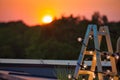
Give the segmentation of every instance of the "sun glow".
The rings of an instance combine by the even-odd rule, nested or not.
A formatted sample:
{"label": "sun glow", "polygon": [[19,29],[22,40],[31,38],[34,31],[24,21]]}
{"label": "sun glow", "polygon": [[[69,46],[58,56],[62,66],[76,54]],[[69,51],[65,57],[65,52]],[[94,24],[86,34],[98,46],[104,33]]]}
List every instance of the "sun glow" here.
{"label": "sun glow", "polygon": [[51,23],[53,21],[53,17],[51,15],[47,15],[43,17],[42,22],[45,23]]}

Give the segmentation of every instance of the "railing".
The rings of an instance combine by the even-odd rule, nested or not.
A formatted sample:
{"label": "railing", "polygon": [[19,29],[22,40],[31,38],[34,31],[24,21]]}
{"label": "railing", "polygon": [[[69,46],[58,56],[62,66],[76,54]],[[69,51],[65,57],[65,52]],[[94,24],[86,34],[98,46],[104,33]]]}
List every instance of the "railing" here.
{"label": "railing", "polygon": [[[50,60],[36,59],[0,59],[0,63],[5,63],[18,64],[42,64],[55,65],[67,65],[76,66],[77,62],[77,60]],[[108,61],[102,61],[102,65],[108,67],[106,66],[111,66],[110,62]],[[91,61],[85,61],[85,64],[89,66],[91,66]]]}

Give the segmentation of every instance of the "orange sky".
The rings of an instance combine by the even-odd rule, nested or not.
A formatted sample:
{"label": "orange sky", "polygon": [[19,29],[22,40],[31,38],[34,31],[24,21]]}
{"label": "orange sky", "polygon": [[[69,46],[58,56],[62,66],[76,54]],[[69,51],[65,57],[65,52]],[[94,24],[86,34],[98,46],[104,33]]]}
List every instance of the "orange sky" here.
{"label": "orange sky", "polygon": [[91,15],[96,11],[99,11],[102,16],[104,14],[108,16],[109,21],[120,21],[120,0],[0,0],[0,22],[6,22],[10,21],[23,20],[26,24],[31,25],[40,24],[41,22],[41,18],[45,15],[49,14],[55,17],[61,17],[59,16],[63,15],[70,16],[68,15],[72,14],[76,16],[86,16],[86,18],[91,19]]}

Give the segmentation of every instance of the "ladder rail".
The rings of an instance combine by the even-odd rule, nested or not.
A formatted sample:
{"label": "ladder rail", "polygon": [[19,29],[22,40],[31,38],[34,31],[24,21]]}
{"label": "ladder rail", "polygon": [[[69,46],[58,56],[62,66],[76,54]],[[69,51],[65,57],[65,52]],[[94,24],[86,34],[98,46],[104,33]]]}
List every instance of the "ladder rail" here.
{"label": "ladder rail", "polygon": [[103,76],[101,72],[104,72],[102,70],[101,57],[100,52],[97,50],[101,50],[100,49],[98,38],[98,34],[97,27],[98,26],[94,25],[93,30],[94,33],[93,34],[95,46],[96,56],[97,60],[96,58],[97,65],[98,75],[99,80],[103,80]]}
{"label": "ladder rail", "polygon": [[[107,26],[104,26],[105,29],[107,33],[105,37],[106,37],[107,42],[108,50],[109,53],[113,54],[113,50],[110,36],[109,30]],[[110,59],[112,70],[112,71],[116,76],[118,72],[117,71],[115,58],[111,56]],[[114,75],[114,80],[117,80],[119,78],[115,76]]]}
{"label": "ladder rail", "polygon": [[92,27],[92,25],[88,25],[87,32],[86,32],[84,40],[82,46],[80,54],[78,60],[77,65],[75,69],[75,72],[73,77],[76,79],[78,79],[78,75],[80,74],[78,74],[81,67],[80,66],[82,63],[84,55],[85,49],[86,51],[86,46],[88,43],[89,36],[91,27]]}

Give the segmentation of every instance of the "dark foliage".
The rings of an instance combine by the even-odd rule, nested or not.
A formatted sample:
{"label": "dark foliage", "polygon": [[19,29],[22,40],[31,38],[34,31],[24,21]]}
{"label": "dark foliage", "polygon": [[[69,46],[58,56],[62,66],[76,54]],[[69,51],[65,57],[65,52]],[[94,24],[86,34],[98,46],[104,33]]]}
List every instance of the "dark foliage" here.
{"label": "dark foliage", "polygon": [[[44,25],[36,26],[31,27],[24,24],[22,21],[5,23],[0,23],[0,58],[23,58],[42,59],[77,59],[81,48],[81,44],[77,41],[77,38],[80,37],[84,38],[84,37],[88,24],[93,23],[97,24],[98,25],[103,25],[103,23],[108,25],[109,26],[111,38],[114,50],[115,52],[116,47],[116,43],[117,39],[120,35],[120,22],[108,22],[107,16],[100,16],[100,14],[99,13],[95,13],[92,17],[92,21],[90,21],[86,19],[81,20],[80,17],[73,17],[73,15],[68,16],[70,17],[65,17],[63,16],[59,19],[54,20],[52,23]],[[101,47],[104,49],[105,47],[104,42],[102,44],[104,47]],[[92,47],[92,45],[89,46]]]}

